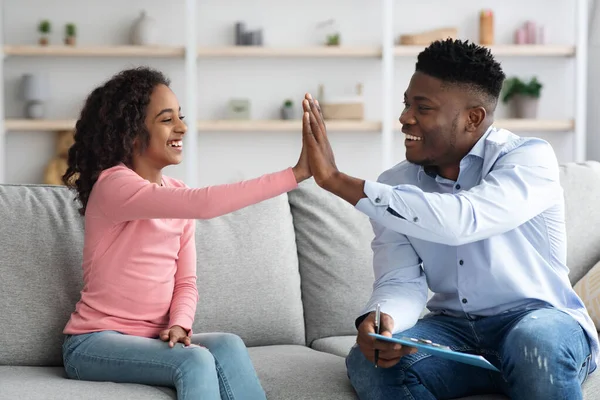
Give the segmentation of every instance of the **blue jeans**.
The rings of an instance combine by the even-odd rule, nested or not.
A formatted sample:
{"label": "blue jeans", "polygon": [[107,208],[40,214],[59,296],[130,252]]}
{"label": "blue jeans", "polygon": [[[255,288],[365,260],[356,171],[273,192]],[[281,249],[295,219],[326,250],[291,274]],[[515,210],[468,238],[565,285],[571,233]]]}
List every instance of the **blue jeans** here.
{"label": "blue jeans", "polygon": [[111,330],[87,334],[66,336],[63,346],[63,359],[67,376],[72,379],[95,381],[104,381],[175,387],[178,400],[267,399],[256,374],[243,341],[236,335],[224,333],[196,334],[192,336],[192,343],[200,346],[185,347],[180,343],[170,349],[168,343],[156,339],[125,335]]}
{"label": "blue jeans", "polygon": [[360,399],[414,399],[423,400],[450,399],[483,394],[505,394],[513,400],[543,399],[547,400],[562,399],[577,400],[582,398],[581,385],[589,373],[591,352],[587,336],[579,324],[567,314],[549,307],[535,310],[508,312],[492,317],[470,319],[431,314],[418,321],[415,326],[397,335],[428,339],[440,344],[450,346],[453,350],[480,354],[498,368],[502,373],[444,359],[419,352],[403,357],[398,364],[390,368],[377,368],[365,358],[356,344],[352,349],[346,360],[348,375]]}

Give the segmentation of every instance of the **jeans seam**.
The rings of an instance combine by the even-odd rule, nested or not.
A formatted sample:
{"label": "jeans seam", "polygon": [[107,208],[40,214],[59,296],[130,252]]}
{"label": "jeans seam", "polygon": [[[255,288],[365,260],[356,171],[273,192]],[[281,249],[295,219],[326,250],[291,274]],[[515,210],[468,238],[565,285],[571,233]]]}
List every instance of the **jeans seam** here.
{"label": "jeans seam", "polygon": [[406,384],[404,384],[403,387],[405,394],[405,396],[411,400],[415,400],[414,396],[412,394],[408,388]]}
{"label": "jeans seam", "polygon": [[218,377],[221,382],[229,400],[234,400],[234,398],[233,393],[229,384],[225,376],[224,371],[215,357],[215,366],[217,371]]}
{"label": "jeans seam", "polygon": [[179,367],[168,363],[153,361],[143,361],[133,360],[129,358],[106,357],[86,354],[82,352],[77,355],[80,357],[86,357],[89,359],[94,360],[113,361],[130,362],[134,364],[147,364],[164,367],[173,368],[174,366],[176,374],[181,372]]}
{"label": "jeans seam", "polygon": [[76,380],[81,380],[80,375],[79,377],[78,369],[70,363],[67,361],[64,362],[64,363],[66,367],[69,367],[73,372],[75,376]]}
{"label": "jeans seam", "polygon": [[431,355],[426,353],[417,353],[414,355],[410,357],[414,360],[408,364],[404,365],[401,369],[401,371],[405,372],[406,370],[410,368],[416,363],[424,359],[431,357]]}
{"label": "jeans seam", "polygon": [[474,327],[474,323],[472,321],[468,321],[468,323],[474,335],[478,345],[482,344],[481,343],[481,341],[476,332]]}

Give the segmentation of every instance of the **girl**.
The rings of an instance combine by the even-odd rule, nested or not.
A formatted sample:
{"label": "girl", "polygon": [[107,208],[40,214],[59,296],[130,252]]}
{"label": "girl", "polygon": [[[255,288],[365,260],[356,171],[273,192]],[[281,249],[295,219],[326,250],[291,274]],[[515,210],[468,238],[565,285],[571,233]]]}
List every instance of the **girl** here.
{"label": "girl", "polygon": [[196,280],[195,220],[213,218],[279,195],[291,190],[310,175],[304,147],[295,167],[243,182],[200,189],[187,188],[182,182],[162,175],[163,167],[181,162],[183,141],[186,129],[177,99],[169,87],[169,81],[159,72],[146,68],[122,71],[89,95],[75,127],[75,142],[69,151],[68,170],[62,178],[66,185],[75,189],[85,220],[83,263],[84,284],[80,299],[64,330],[63,358],[67,376],[72,379],[133,383],[175,387],[179,400],[220,399],[264,399],[265,395],[242,340],[234,334],[192,334],[192,325],[198,299]]}

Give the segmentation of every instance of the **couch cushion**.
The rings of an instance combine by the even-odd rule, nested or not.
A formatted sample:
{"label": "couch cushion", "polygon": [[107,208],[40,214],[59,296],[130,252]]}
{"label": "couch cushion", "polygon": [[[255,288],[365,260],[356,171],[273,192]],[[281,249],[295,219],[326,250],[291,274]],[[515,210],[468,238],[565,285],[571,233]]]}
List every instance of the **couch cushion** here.
{"label": "couch cushion", "polygon": [[[353,400],[357,399],[347,377],[343,358],[309,349],[303,346],[285,345],[249,348],[249,352],[258,375],[269,400]],[[175,399],[175,392],[171,389],[130,384],[116,384],[108,382],[91,382],[70,380],[65,377],[63,367],[0,367],[0,398],[30,400],[42,398],[46,400],[72,400],[147,399]]]}
{"label": "couch cushion", "polygon": [[107,400],[111,399],[120,400],[176,400],[175,391],[171,389],[133,384],[120,384],[109,382],[93,382],[73,380],[66,378],[63,367],[25,367],[3,366],[0,370],[0,398],[5,399],[36,400],[42,399],[47,400]]}
{"label": "couch cushion", "polygon": [[582,163],[570,163],[561,165],[560,172],[561,185],[564,189],[567,238],[567,264],[570,269],[570,278],[573,285],[600,260],[600,202],[600,163],[593,161]]}
{"label": "couch cushion", "polygon": [[323,338],[313,341],[311,347],[316,350],[333,354],[340,356],[345,358],[348,354],[350,350],[356,343],[356,335],[352,335],[350,336],[339,336]]}
{"label": "couch cushion", "polygon": [[334,355],[320,352],[301,346],[267,346],[248,349],[260,380],[267,394],[268,400],[356,400],[357,397],[347,377],[344,359]]}
{"label": "couch cushion", "polygon": [[324,337],[356,334],[354,321],[370,297],[373,282],[372,253],[370,245],[374,235],[368,217],[357,210],[348,203],[317,186],[313,179],[309,179],[288,194],[293,215],[302,284],[302,292],[305,314],[307,342]]}
{"label": "couch cushion", "polygon": [[79,297],[81,286],[81,264],[83,240],[83,220],[78,213],[71,193],[66,188],[31,185],[0,185],[0,316],[0,323],[3,333],[0,337],[0,365],[62,365],[61,347],[63,338],[62,331]]}
{"label": "couch cushion", "polygon": [[278,344],[305,344],[304,321],[296,245],[293,225],[287,195],[280,196],[215,219],[197,221],[196,242],[198,258],[198,285],[200,298],[193,327],[195,332],[207,332],[220,331],[236,333],[250,346]]}

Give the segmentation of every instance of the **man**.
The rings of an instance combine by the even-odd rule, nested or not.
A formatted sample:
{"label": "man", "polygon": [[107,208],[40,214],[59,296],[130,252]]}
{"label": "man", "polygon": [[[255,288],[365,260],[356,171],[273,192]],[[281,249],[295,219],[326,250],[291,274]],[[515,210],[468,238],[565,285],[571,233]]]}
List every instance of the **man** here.
{"label": "man", "polygon": [[[505,75],[488,50],[461,40],[436,41],[419,54],[415,72],[404,95],[405,106],[400,118],[406,138],[406,160],[382,174],[376,183],[348,176],[337,169],[318,104],[308,93],[304,102],[303,141],[308,150],[311,171],[318,185],[351,203],[371,218],[375,236],[373,241],[375,282],[372,295],[357,323],[357,342],[346,359],[349,378],[361,399],[450,399],[477,394],[503,393],[514,399],[582,399],[581,384],[598,363],[598,336],[584,306],[571,287],[568,276],[563,194],[559,181],[559,166],[550,144],[536,138],[523,138],[493,126],[494,113]],[[437,357],[368,336],[374,331],[374,311],[378,303],[381,307],[381,333],[386,336],[404,336],[427,339],[459,351],[480,354],[497,367],[501,373]],[[435,294],[427,305],[431,313],[423,319],[417,320],[427,300],[427,287]],[[379,350],[378,368],[374,367],[374,350]]]}

